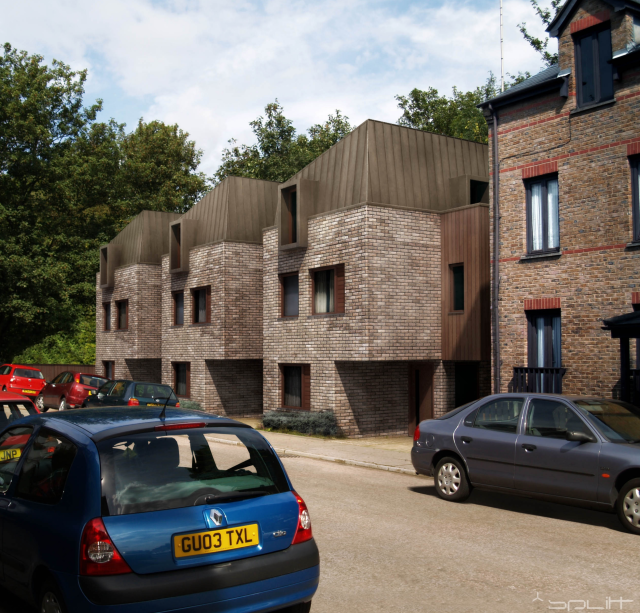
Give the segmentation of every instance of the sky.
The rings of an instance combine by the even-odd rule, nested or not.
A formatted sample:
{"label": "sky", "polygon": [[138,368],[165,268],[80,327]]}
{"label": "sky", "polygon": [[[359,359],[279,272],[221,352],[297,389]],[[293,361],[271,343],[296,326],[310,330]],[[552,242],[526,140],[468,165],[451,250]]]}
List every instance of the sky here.
{"label": "sky", "polygon": [[[263,114],[265,105],[277,98],[300,133],[339,109],[355,127],[368,118],[395,123],[400,115],[395,96],[417,88],[435,87],[442,94],[449,94],[454,85],[466,91],[485,82],[490,72],[500,75],[499,0],[450,1],[444,0],[277,0],[224,2],[215,0],[0,0],[0,42],[9,42],[13,47],[44,56],[46,63],[56,58],[76,69],[88,69],[85,103],[103,98],[102,121],[113,117],[132,131],[140,118],[180,125],[204,152],[201,169],[210,176],[218,167],[223,149],[231,137],[248,144],[255,142],[248,122]],[[543,29],[528,0],[504,0],[505,72],[539,71],[544,63],[522,38],[516,24],[525,21],[533,33],[543,35]]]}

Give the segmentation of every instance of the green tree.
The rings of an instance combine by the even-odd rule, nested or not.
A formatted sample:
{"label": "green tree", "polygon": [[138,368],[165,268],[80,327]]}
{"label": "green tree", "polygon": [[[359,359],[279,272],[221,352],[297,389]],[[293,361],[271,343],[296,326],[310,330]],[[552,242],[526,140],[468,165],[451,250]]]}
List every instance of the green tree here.
{"label": "green tree", "polygon": [[[548,51],[549,37],[540,38],[536,37],[529,33],[526,26],[526,22],[518,24],[518,28],[524,38],[541,56],[547,67],[558,63],[558,53],[551,53]],[[551,0],[550,4],[550,8],[542,8],[537,0],[530,0],[533,7],[537,15],[544,25],[548,27],[557,14],[564,0]]]}
{"label": "green tree", "polygon": [[312,126],[307,131],[308,135],[297,135],[292,121],[284,116],[283,108],[277,100],[265,106],[265,117],[261,116],[249,123],[258,141],[252,145],[238,145],[235,139],[229,140],[230,146],[223,151],[222,163],[212,178],[218,183],[228,176],[239,176],[283,182],[288,179],[353,130],[347,119],[338,109],[334,115],[330,115],[325,123]]}

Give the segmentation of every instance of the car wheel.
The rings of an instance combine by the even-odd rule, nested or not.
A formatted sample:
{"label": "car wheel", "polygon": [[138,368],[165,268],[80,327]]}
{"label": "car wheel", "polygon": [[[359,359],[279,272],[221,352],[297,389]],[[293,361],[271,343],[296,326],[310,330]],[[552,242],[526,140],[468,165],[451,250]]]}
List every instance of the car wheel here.
{"label": "car wheel", "polygon": [[437,495],[445,500],[452,501],[464,501],[470,494],[470,485],[467,478],[465,470],[460,460],[452,457],[445,457],[438,462],[435,473],[435,486]]}
{"label": "car wheel", "polygon": [[69,408],[64,397],[62,397],[59,404],[59,411],[63,411]]}
{"label": "car wheel", "polygon": [[35,403],[37,407],[40,412],[46,412],[47,409],[45,408],[44,404],[44,400],[42,395],[39,395],[36,399]]}
{"label": "car wheel", "polygon": [[39,609],[40,613],[67,613],[67,609],[59,589],[57,585],[51,580],[46,580],[40,592],[39,605]]}
{"label": "car wheel", "polygon": [[624,484],[619,493],[617,505],[617,510],[619,519],[625,528],[629,531],[636,534],[640,534],[640,479],[633,479]]}

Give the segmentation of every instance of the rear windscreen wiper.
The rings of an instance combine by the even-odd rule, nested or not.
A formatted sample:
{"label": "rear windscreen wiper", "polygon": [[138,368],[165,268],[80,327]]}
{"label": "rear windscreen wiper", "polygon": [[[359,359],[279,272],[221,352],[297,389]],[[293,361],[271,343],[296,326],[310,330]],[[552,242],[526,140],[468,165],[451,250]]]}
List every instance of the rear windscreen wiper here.
{"label": "rear windscreen wiper", "polygon": [[239,491],[225,492],[218,494],[206,494],[200,497],[195,501],[194,506],[197,506],[203,504],[215,504],[221,502],[258,497],[268,495],[269,492],[258,490],[249,490],[245,491]]}

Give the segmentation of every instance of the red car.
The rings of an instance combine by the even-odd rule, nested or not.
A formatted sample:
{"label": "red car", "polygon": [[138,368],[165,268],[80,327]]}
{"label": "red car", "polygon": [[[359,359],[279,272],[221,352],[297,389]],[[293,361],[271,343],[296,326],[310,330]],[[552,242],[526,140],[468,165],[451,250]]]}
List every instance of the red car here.
{"label": "red car", "polygon": [[10,364],[5,364],[0,367],[0,389],[5,392],[11,392],[23,395],[36,397],[47,383],[42,372],[35,367],[29,366]]}
{"label": "red car", "polygon": [[[23,417],[39,413],[36,407],[30,399],[22,395],[8,392],[0,392],[0,431],[4,429],[6,425]],[[6,452],[3,454],[0,450],[0,463],[7,461]]]}
{"label": "red car", "polygon": [[71,408],[81,407],[88,396],[96,392],[98,388],[110,380],[93,374],[67,371],[57,375],[53,380],[45,385],[36,400],[36,404],[41,412],[45,412],[50,408],[55,408],[59,410],[65,410]]}

